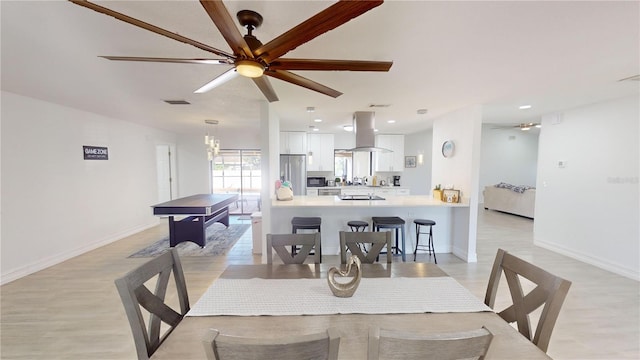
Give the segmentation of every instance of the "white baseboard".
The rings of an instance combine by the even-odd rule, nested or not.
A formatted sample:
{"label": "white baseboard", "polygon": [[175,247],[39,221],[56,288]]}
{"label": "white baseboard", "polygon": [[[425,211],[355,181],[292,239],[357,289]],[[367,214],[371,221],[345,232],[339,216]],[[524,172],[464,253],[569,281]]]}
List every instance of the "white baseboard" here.
{"label": "white baseboard", "polygon": [[106,245],[131,235],[158,225],[157,220],[156,222],[139,226],[119,233],[113,234],[104,238],[77,248],[68,250],[58,254],[54,254],[51,256],[22,266],[6,273],[1,274],[0,281],[0,285],[3,285],[62,262],[95,249]]}
{"label": "white baseboard", "polygon": [[465,250],[467,249],[462,249],[454,246],[452,250],[453,255],[454,255],[459,258],[468,263],[473,263],[477,262],[477,255],[476,253],[472,254],[470,254]]}
{"label": "white baseboard", "polygon": [[544,248],[574,259],[597,267],[614,273],[640,282],[640,272],[620,266],[617,264],[605,261],[587,254],[581,253],[571,249],[547,242],[539,240],[534,240],[534,245]]}

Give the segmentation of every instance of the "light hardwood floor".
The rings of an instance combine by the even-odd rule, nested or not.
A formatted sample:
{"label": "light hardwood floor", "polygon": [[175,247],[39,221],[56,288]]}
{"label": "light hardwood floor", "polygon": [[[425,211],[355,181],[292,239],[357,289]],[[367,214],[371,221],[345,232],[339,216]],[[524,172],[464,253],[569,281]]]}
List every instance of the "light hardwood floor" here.
{"label": "light hardwood floor", "polygon": [[[148,258],[129,259],[128,255],[166,234],[167,226],[163,224],[8,284],[1,287],[1,359],[135,359],[135,352],[129,326],[113,281]],[[557,359],[640,359],[640,283],[534,246],[531,220],[492,211],[480,210],[478,237],[478,263],[468,264],[449,254],[438,254],[438,264],[448,273],[482,299],[497,248],[502,248],[573,282],[555,328],[548,351],[549,355]],[[226,256],[210,257],[183,257],[182,262],[187,282],[191,305],[197,300],[215,278],[219,276],[228,264],[248,264],[260,262],[260,257],[251,254],[251,235],[249,230]],[[323,262],[339,263],[339,256],[323,256]],[[505,302],[509,295],[502,290],[497,305]],[[418,255],[418,261],[431,261],[427,255]]]}

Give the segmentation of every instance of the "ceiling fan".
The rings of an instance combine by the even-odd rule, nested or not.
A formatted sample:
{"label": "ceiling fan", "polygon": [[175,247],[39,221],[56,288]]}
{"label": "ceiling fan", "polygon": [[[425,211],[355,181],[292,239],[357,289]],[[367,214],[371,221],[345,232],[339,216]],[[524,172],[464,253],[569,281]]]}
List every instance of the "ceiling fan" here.
{"label": "ceiling fan", "polygon": [[240,24],[247,29],[247,35],[241,36],[230,14],[221,0],[199,0],[203,7],[230,47],[230,53],[199,42],[85,0],[69,0],[76,4],[113,17],[130,24],[158,34],[193,46],[222,57],[222,59],[133,57],[117,56],[101,56],[109,60],[126,61],[210,64],[233,65],[231,69],[223,73],[194,92],[199,93],[206,92],[239,75],[251,78],[270,103],[279,100],[268,79],[264,75],[282,80],[336,98],[343,93],[291,72],[289,70],[332,71],[374,71],[387,72],[394,62],[376,61],[306,59],[281,58],[286,53],[324,33],[329,31],[345,23],[382,4],[384,0],[341,0],[263,45],[252,33],[263,22],[262,15],[250,10],[242,10],[237,13],[237,18]]}

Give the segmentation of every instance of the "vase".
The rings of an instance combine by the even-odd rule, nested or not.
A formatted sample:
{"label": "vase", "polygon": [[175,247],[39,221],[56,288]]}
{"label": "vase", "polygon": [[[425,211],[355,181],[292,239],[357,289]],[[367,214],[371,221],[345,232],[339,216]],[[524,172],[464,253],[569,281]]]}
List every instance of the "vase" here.
{"label": "vase", "polygon": [[[351,297],[357,289],[362,276],[361,269],[361,261],[357,256],[353,255],[347,260],[347,268],[344,272],[335,267],[329,269],[327,278],[329,286],[335,297]],[[350,282],[343,283],[336,281],[336,277],[345,277],[349,276],[354,264],[355,264],[353,278]]]}

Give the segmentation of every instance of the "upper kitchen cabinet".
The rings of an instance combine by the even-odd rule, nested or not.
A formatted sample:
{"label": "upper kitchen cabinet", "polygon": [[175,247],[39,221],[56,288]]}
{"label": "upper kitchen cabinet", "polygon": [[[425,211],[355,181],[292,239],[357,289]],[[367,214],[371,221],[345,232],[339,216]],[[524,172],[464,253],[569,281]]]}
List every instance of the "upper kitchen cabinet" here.
{"label": "upper kitchen cabinet", "polygon": [[392,150],[390,153],[386,153],[378,152],[374,153],[374,171],[387,172],[401,172],[404,168],[404,135],[375,135],[375,146],[381,148]]}
{"label": "upper kitchen cabinet", "polygon": [[307,136],[306,132],[280,132],[280,154],[306,154],[307,150]]}
{"label": "upper kitchen cabinet", "polygon": [[307,171],[327,171],[334,172],[334,134],[307,134],[308,152]]}

